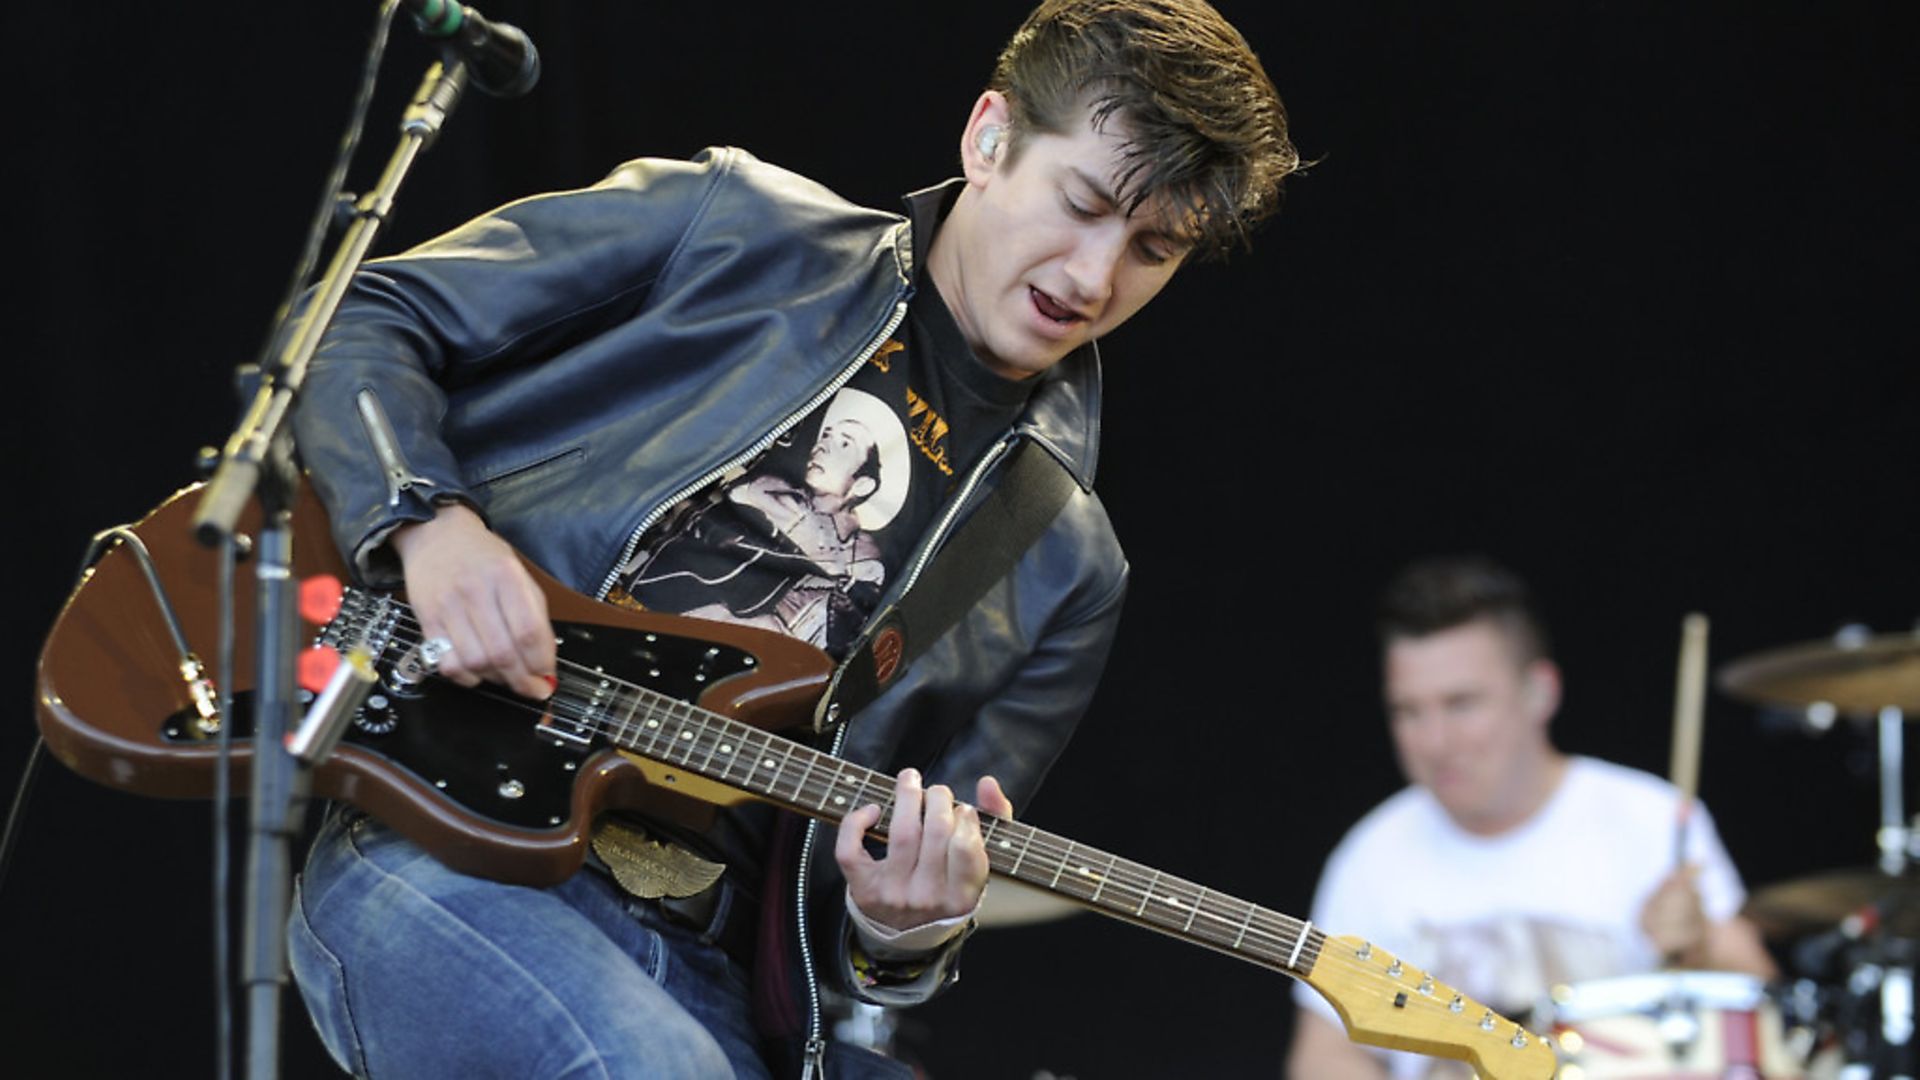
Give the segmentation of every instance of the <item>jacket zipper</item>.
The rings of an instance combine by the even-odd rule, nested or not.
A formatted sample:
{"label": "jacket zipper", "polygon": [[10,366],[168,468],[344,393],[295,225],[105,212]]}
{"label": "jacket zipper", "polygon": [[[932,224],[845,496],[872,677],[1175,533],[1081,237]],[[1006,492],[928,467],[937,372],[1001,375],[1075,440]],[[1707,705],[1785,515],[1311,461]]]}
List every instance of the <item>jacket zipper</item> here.
{"label": "jacket zipper", "polygon": [[594,594],[596,599],[604,600],[615,584],[622,568],[629,562],[646,532],[673,507],[733,471],[742,467],[766,450],[847,383],[894,332],[905,318],[908,302],[902,297],[896,301],[893,314],[877,336],[865,346],[851,363],[797,410],[744,451],[708,472],[661,502],[643,518],[630,535],[613,565]]}
{"label": "jacket zipper", "polygon": [[398,436],[372,388],[363,388],[356,396],[356,405],[377,461],[383,472],[389,492],[388,506],[398,506],[403,494],[417,487],[434,487],[433,481],[414,473],[399,449]]}
{"label": "jacket zipper", "polygon": [[[808,1000],[809,1022],[801,1080],[825,1079],[826,1075],[824,1060],[826,1045],[819,980],[810,940],[807,933],[809,884],[813,850],[821,826],[818,820],[809,820],[799,856],[799,864],[795,877],[796,885],[795,904],[797,936]],[[829,754],[836,759],[841,755],[848,728],[842,724],[836,732]]]}
{"label": "jacket zipper", "polygon": [[[809,820],[795,875],[796,899],[796,934],[808,997],[809,1022],[801,1080],[825,1079],[824,1057],[826,1046],[816,963],[807,930],[812,854],[820,827],[818,820]],[[946,538],[958,516],[986,476],[1020,436],[1011,430],[992,445],[969,475],[963,487],[925,539],[909,565],[907,576],[889,611],[906,595]],[[852,718],[836,727],[829,753],[833,758],[840,758]],[[869,623],[869,627],[884,616],[884,612]],[[829,715],[838,708],[828,704]]]}
{"label": "jacket zipper", "polygon": [[968,503],[984,478],[1019,438],[1018,432],[1010,430],[987,449],[981,460],[970,473],[962,489],[950,504],[909,565],[908,573],[891,609],[910,591],[933,556],[944,542],[955,521]]}

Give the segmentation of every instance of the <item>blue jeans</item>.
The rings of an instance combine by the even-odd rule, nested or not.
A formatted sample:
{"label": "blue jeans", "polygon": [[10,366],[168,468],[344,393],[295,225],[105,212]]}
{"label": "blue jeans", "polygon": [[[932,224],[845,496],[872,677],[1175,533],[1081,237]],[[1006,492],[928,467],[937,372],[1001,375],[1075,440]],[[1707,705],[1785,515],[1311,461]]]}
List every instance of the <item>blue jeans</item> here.
{"label": "blue jeans", "polygon": [[548,890],[507,885],[456,873],[389,829],[359,814],[335,812],[317,834],[292,907],[289,942],[293,973],[322,1040],[338,1064],[357,1076],[411,1078],[763,1078],[768,1075],[750,1019],[748,977],[719,947],[666,918],[653,904],[631,899],[601,873],[585,871]]}

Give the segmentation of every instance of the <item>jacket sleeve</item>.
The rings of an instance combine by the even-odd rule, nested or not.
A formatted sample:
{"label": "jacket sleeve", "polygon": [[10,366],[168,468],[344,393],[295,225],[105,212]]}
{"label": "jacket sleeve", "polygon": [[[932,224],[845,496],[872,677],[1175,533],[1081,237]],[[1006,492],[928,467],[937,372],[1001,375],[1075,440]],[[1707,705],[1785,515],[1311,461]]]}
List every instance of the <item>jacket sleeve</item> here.
{"label": "jacket sleeve", "polygon": [[369,262],[357,275],[314,356],[294,423],[298,450],[332,519],[335,541],[363,577],[382,584],[397,580],[397,567],[373,558],[385,536],[399,524],[430,518],[436,501],[461,500],[478,506],[439,430],[452,391],[505,369],[534,363],[631,315],[642,303],[731,157],[722,150],[689,162],[631,161],[591,188],[524,199],[503,207],[396,257]]}

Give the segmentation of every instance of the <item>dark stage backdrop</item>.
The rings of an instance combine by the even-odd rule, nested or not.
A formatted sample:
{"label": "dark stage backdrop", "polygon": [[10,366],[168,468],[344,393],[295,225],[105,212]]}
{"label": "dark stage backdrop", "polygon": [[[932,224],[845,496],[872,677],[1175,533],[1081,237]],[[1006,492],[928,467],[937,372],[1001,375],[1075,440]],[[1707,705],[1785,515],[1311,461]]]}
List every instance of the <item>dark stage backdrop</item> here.
{"label": "dark stage backdrop", "polygon": [[[1102,488],[1132,556],[1135,582],[1116,658],[1078,739],[1027,816],[1044,827],[1290,913],[1305,913],[1319,863],[1346,825],[1398,783],[1378,704],[1368,610],[1378,583],[1404,559],[1435,550],[1479,549],[1510,561],[1537,583],[1556,630],[1569,688],[1557,735],[1564,746],[1664,772],[1680,618],[1692,609],[1712,616],[1714,663],[1859,623],[1892,633],[1920,616],[1916,568],[1916,230],[1911,203],[1920,179],[1912,4],[1273,4],[1227,2],[1285,94],[1302,150],[1318,160],[1249,256],[1183,272],[1162,300],[1110,340]],[[32,740],[32,660],[91,531],[137,515],[191,476],[195,448],[223,437],[235,414],[227,373],[260,344],[344,121],[374,4],[337,2],[294,5],[31,5],[10,19],[16,73],[6,137],[13,181],[16,518],[11,722],[0,728],[0,765],[11,783]],[[953,172],[966,110],[1024,4],[640,4],[496,0],[486,10],[529,30],[545,54],[545,80],[524,100],[469,99],[411,181],[382,250],[393,250],[521,193],[590,182],[623,158],[732,142],[877,203]],[[208,1075],[212,1060],[206,806],[133,798],[52,768],[42,776],[0,904],[0,1052],[10,1075]],[[955,992],[907,1020],[900,1044],[936,1077],[1274,1076],[1291,1028],[1285,978],[1084,915],[980,933]],[[1813,737],[1768,728],[1751,708],[1714,694],[1708,708],[1702,789],[1751,884],[1869,863],[1876,819],[1869,740],[1851,728]],[[354,183],[359,191],[392,144],[398,94],[413,88],[426,50],[401,29]],[[287,1018],[287,1076],[331,1075],[295,1005]]]}

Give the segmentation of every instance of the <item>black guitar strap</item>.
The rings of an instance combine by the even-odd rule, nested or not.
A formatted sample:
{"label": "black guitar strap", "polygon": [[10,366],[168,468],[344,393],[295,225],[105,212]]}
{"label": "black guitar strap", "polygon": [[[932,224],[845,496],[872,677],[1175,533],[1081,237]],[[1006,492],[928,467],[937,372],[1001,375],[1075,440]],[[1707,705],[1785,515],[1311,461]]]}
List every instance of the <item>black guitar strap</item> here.
{"label": "black guitar strap", "polygon": [[918,655],[944,635],[1015,563],[1056,517],[1078,482],[1045,447],[1025,438],[993,490],[950,539],[899,603],[876,618],[837,670],[815,721],[816,730],[827,730],[842,717],[852,717],[892,685]]}

